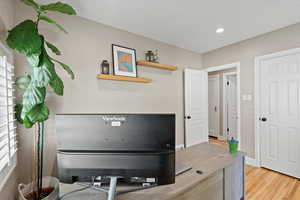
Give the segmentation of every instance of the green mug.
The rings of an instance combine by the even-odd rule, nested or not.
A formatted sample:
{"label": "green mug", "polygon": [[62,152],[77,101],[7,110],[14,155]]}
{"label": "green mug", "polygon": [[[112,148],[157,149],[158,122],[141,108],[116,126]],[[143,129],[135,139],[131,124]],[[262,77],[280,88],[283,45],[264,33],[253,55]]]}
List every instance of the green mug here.
{"label": "green mug", "polygon": [[228,141],[229,146],[229,150],[230,154],[233,154],[238,152],[238,143],[240,143],[236,140],[232,139]]}

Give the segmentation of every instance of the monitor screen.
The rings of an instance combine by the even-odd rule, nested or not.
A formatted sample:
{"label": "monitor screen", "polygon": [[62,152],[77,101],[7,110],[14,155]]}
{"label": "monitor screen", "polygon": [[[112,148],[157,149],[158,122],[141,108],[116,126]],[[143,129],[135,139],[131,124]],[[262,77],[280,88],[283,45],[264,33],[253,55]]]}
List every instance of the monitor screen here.
{"label": "monitor screen", "polygon": [[175,114],[58,114],[56,118],[57,154],[59,173],[60,179],[65,182],[73,182],[81,177],[92,176],[110,176],[156,178],[158,184],[164,184],[173,183],[175,180]]}

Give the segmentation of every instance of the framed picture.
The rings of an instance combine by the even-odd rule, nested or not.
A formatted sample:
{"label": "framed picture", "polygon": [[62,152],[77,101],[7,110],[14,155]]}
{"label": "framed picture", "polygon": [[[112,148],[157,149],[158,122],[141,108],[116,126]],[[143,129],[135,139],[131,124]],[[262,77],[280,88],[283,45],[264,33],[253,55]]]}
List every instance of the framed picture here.
{"label": "framed picture", "polygon": [[136,53],[135,49],[133,49],[116,45],[113,44],[112,47],[113,60],[113,64],[114,74],[117,75],[133,77],[137,77],[136,57]]}

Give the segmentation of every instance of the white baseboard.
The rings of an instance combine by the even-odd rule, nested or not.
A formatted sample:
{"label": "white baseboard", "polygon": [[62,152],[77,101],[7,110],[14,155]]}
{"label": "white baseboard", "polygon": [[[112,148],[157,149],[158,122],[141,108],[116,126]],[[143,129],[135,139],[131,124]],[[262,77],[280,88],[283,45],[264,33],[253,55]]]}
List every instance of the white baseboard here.
{"label": "white baseboard", "polygon": [[249,165],[256,167],[260,167],[260,166],[257,160],[249,157],[247,155],[245,158],[245,162],[248,166]]}
{"label": "white baseboard", "polygon": [[178,144],[180,145],[176,145],[176,151],[179,151],[184,150],[184,144]]}

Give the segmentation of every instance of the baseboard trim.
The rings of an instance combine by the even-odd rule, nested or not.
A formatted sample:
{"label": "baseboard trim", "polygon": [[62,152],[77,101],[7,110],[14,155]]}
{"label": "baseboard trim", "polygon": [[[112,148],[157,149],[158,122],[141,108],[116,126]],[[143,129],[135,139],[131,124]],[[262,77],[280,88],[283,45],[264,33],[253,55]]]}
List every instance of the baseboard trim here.
{"label": "baseboard trim", "polygon": [[184,150],[185,146],[184,148],[184,144],[178,144],[180,145],[176,145],[176,151],[179,151]]}
{"label": "baseboard trim", "polygon": [[249,165],[256,167],[260,167],[260,166],[257,160],[247,156],[246,155],[245,160],[246,164]]}

